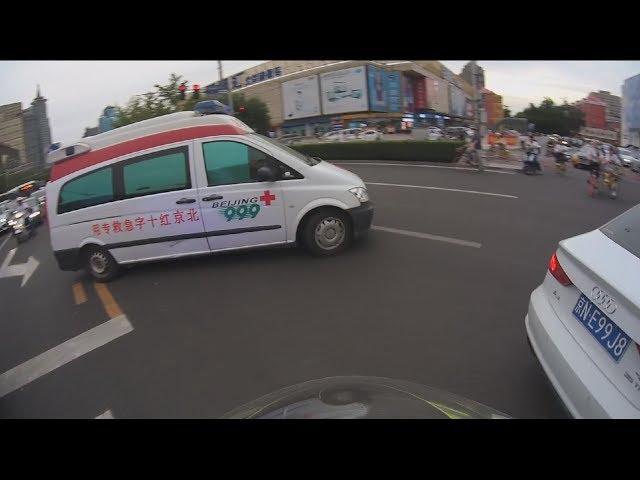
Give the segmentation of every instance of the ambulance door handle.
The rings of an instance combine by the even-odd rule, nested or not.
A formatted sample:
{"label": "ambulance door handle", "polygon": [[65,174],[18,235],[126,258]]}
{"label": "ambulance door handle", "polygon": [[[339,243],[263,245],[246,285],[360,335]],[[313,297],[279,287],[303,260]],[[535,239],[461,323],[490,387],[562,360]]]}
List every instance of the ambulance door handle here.
{"label": "ambulance door handle", "polygon": [[223,199],[223,197],[224,196],[215,194],[210,196],[204,197],[203,196],[202,201],[211,201]]}
{"label": "ambulance door handle", "polygon": [[182,204],[195,203],[196,200],[191,198],[182,198],[178,200],[177,199],[176,204]]}

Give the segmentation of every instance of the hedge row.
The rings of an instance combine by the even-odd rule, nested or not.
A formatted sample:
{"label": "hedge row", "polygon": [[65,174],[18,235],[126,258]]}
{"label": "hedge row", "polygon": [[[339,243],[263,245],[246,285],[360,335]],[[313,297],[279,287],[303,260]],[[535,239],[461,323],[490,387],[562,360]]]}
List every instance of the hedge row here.
{"label": "hedge row", "polygon": [[452,162],[457,159],[456,150],[464,142],[454,141],[382,141],[362,141],[304,144],[295,144],[290,147],[305,154],[328,160],[392,160],[446,162]]}
{"label": "hedge row", "polygon": [[26,170],[18,173],[10,174],[0,171],[0,193],[3,193],[23,183],[33,180],[38,180],[49,181],[49,168],[33,168],[35,169]]}

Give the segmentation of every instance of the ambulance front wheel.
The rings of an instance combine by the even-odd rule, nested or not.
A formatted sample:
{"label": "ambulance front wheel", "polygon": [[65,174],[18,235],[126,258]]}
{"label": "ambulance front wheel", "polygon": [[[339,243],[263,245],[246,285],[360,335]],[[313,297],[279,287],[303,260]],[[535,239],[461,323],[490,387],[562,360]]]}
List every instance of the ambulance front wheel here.
{"label": "ambulance front wheel", "polygon": [[320,256],[327,256],[339,253],[347,248],[351,243],[353,236],[351,220],[348,214],[338,209],[325,209],[312,214],[305,224],[303,234],[304,242],[307,248],[313,255]]}
{"label": "ambulance front wheel", "polygon": [[83,259],[85,270],[98,282],[108,282],[114,279],[120,272],[120,267],[111,254],[105,249],[101,247],[88,247],[84,252]]}

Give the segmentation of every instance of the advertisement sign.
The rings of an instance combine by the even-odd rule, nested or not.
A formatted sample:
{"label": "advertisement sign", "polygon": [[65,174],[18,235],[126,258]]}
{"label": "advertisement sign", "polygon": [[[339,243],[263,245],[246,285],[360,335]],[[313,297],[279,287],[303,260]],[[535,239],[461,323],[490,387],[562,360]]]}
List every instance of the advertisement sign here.
{"label": "advertisement sign", "polygon": [[283,112],[285,120],[301,118],[320,115],[320,103],[318,77],[316,74],[310,76],[289,81],[282,84]]}
{"label": "advertisement sign", "polygon": [[413,84],[414,88],[413,91],[415,107],[416,110],[421,109],[427,109],[427,102],[426,79],[424,78],[419,79],[415,79]]}
{"label": "advertisement sign", "polygon": [[387,89],[388,107],[388,111],[396,113],[401,112],[401,89],[400,72],[388,72],[387,79]]}
{"label": "advertisement sign", "polygon": [[369,97],[369,109],[372,111],[387,111],[387,93],[388,87],[387,72],[377,67],[369,65],[367,68],[367,73]]}
{"label": "advertisement sign", "polygon": [[413,78],[402,74],[402,104],[404,112],[415,112],[415,107]]}
{"label": "advertisement sign", "polygon": [[322,110],[324,114],[331,114],[347,112],[364,111],[368,110],[368,104],[366,78],[364,65],[351,68],[330,72],[323,73],[320,77],[322,101]]}
{"label": "advertisement sign", "polygon": [[207,95],[216,95],[226,93],[228,92],[228,79],[223,79],[206,86],[204,90]]}

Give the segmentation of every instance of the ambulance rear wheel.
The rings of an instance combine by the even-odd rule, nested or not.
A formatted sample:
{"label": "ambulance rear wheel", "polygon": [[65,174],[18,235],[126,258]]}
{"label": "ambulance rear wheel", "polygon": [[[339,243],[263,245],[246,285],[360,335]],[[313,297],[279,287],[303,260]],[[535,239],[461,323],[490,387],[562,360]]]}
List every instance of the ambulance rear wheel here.
{"label": "ambulance rear wheel", "polygon": [[85,270],[98,282],[108,282],[114,279],[120,272],[120,267],[111,254],[106,249],[99,247],[89,247],[84,252],[83,259]]}
{"label": "ambulance rear wheel", "polygon": [[313,255],[320,256],[327,256],[339,253],[346,249],[350,245],[353,236],[350,218],[348,214],[338,209],[325,209],[312,214],[305,224],[303,235],[304,241],[307,248]]}

